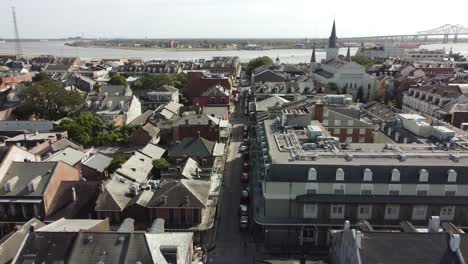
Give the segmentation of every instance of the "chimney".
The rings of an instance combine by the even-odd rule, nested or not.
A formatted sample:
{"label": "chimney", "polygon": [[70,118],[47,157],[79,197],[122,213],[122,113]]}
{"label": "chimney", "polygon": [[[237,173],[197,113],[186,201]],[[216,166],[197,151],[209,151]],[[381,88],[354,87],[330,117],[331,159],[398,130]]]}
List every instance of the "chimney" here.
{"label": "chimney", "polygon": [[439,216],[431,216],[429,220],[428,232],[434,233],[439,232],[440,223],[440,219]]}
{"label": "chimney", "polygon": [[130,218],[126,218],[122,223],[118,229],[117,232],[121,232],[132,233],[134,230],[134,219]]}
{"label": "chimney", "polygon": [[459,250],[460,244],[460,235],[458,234],[452,234],[450,238],[450,247],[453,252],[457,252]]}
{"label": "chimney", "polygon": [[106,104],[107,108],[111,108],[112,106],[112,101],[110,100],[106,102],[108,103]]}
{"label": "chimney", "polygon": [[185,119],[185,125],[189,125],[189,120],[187,119],[189,118]]}
{"label": "chimney", "polygon": [[356,231],[356,235],[355,240],[356,238],[356,244],[359,250],[360,249],[361,249],[362,236],[362,232],[360,231]]}
{"label": "chimney", "polygon": [[320,122],[321,123],[323,123],[323,121],[324,105],[321,103],[316,103],[314,107],[314,120],[316,120]]}
{"label": "chimney", "polygon": [[153,234],[157,234],[164,233],[165,220],[161,218],[158,218],[154,220],[151,226],[148,231],[148,233]]}
{"label": "chimney", "polygon": [[76,201],[77,199],[76,195],[76,191],[75,187],[72,187],[72,197],[73,201]]}

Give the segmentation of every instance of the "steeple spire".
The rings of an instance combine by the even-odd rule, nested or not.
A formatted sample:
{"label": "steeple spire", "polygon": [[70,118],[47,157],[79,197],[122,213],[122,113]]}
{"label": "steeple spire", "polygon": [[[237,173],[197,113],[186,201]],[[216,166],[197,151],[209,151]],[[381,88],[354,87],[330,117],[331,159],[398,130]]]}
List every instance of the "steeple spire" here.
{"label": "steeple spire", "polygon": [[336,29],[335,20],[334,20],[332,28],[331,34],[329,38],[329,48],[337,48],[336,46],[337,38],[336,33]]}
{"label": "steeple spire", "polygon": [[310,62],[313,63],[317,62],[316,61],[315,46],[315,44],[313,44],[313,48],[311,60]]}
{"label": "steeple spire", "polygon": [[346,57],[346,61],[351,62],[350,47],[348,44],[347,54]]}

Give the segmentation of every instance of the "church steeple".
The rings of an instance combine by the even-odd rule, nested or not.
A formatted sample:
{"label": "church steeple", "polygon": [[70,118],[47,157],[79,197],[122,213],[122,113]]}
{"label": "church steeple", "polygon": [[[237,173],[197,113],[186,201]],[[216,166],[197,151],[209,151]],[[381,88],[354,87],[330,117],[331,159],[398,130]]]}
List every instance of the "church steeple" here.
{"label": "church steeple", "polygon": [[309,62],[314,63],[316,62],[316,60],[315,45],[314,43],[313,47],[311,61]]}
{"label": "church steeple", "polygon": [[336,28],[335,21],[336,20],[334,20],[332,28],[331,34],[329,38],[329,43],[328,47],[331,48],[337,48],[336,44],[337,44]]}
{"label": "church steeple", "polygon": [[348,46],[346,58],[346,61],[351,62],[350,47],[351,46]]}

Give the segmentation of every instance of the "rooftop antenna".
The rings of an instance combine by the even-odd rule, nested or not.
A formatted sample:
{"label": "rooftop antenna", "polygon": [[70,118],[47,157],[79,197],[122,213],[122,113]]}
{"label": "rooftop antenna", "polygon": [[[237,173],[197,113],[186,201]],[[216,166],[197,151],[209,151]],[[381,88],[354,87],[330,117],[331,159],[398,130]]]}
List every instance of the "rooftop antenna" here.
{"label": "rooftop antenna", "polygon": [[17,24],[17,20],[16,15],[15,8],[16,7],[12,6],[12,13],[14,26],[15,40],[15,49],[16,57],[19,58],[22,54],[23,53],[21,43],[19,32]]}

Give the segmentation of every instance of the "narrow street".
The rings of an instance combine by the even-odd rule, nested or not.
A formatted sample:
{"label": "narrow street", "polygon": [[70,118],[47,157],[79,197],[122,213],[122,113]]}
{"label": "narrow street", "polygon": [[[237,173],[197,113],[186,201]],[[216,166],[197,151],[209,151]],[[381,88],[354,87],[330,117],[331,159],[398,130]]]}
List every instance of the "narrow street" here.
{"label": "narrow street", "polygon": [[[240,230],[239,218],[238,214],[242,187],[240,181],[242,158],[239,149],[242,141],[243,131],[241,119],[231,119],[233,128],[232,133],[233,135],[225,168],[224,183],[225,184],[223,194],[219,221],[217,224],[217,229],[216,246],[214,250],[210,252],[208,257],[209,263],[225,264],[232,263],[255,263],[255,244],[248,230]],[[249,221],[253,220],[249,215]]]}

